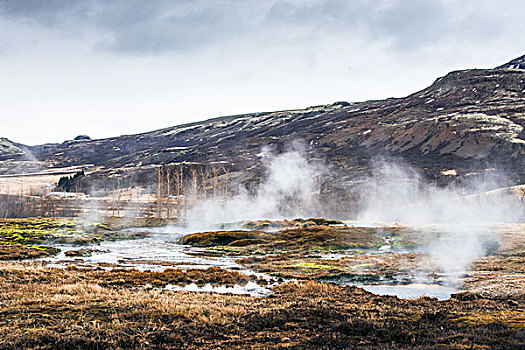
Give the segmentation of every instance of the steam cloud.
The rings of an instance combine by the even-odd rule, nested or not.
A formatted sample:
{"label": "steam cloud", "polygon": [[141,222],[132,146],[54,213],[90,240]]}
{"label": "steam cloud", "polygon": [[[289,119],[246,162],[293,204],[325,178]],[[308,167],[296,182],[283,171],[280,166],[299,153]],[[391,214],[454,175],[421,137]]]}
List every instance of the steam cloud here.
{"label": "steam cloud", "polygon": [[290,151],[277,155],[267,148],[262,151],[263,164],[267,171],[266,179],[259,187],[255,195],[250,195],[246,189],[242,187],[236,197],[211,199],[198,204],[186,213],[185,221],[192,230],[201,230],[210,229],[224,223],[232,223],[249,220],[270,219],[278,219],[294,217],[309,216],[314,212],[318,204],[318,190],[316,180],[321,173],[320,169],[308,162],[304,152],[299,145],[293,145]]}
{"label": "steam cloud", "polygon": [[420,231],[423,244],[423,252],[427,252],[434,262],[444,273],[449,282],[456,282],[465,272],[471,262],[497,248],[499,237],[492,228],[492,224],[504,222],[515,222],[522,219],[522,204],[517,198],[502,191],[486,191],[497,187],[503,177],[499,174],[485,176],[460,187],[439,187],[426,183],[417,171],[401,161],[392,161],[378,160],[373,165],[373,177],[359,189],[363,210],[359,213],[357,221],[367,223],[390,222],[398,222],[418,227]]}
{"label": "steam cloud", "polygon": [[[454,284],[462,277],[472,261],[498,248],[499,235],[494,232],[493,224],[523,220],[523,205],[516,197],[502,191],[487,191],[501,186],[503,175],[495,173],[490,176],[479,177],[467,184],[459,186],[440,187],[426,182],[419,172],[400,160],[376,160],[373,164],[371,177],[358,188],[361,209],[357,214],[356,221],[361,224],[371,224],[389,222],[403,223],[420,233],[421,251],[428,254],[434,264],[442,271],[447,282]],[[262,150],[263,162],[267,170],[267,176],[254,195],[250,195],[246,189],[241,188],[238,196],[227,198],[215,198],[198,203],[185,214],[186,229],[191,232],[215,229],[225,223],[237,223],[250,220],[311,217],[324,211],[319,202],[318,178],[323,172],[309,161],[300,147],[295,147],[288,152],[276,155],[268,149]]]}

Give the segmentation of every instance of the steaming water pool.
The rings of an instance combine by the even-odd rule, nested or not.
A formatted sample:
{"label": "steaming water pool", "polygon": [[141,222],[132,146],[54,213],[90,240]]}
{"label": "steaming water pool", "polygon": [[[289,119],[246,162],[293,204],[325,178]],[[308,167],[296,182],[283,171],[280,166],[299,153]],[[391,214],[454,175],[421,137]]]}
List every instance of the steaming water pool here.
{"label": "steaming water pool", "polygon": [[423,284],[413,283],[415,284],[399,285],[358,285],[358,286],[371,293],[378,295],[389,295],[396,296],[401,299],[417,299],[421,297],[429,297],[436,298],[439,300],[445,300],[450,299],[451,295],[458,292],[456,288],[444,286],[437,284]]}
{"label": "steaming water pool", "polygon": [[[97,264],[113,264],[122,267],[135,268],[139,270],[161,271],[168,267],[184,269],[206,269],[213,266],[222,268],[239,270],[244,268],[235,262],[234,258],[222,256],[210,256],[205,249],[181,245],[175,242],[173,236],[165,237],[154,235],[143,239],[106,242],[94,245],[79,246],[67,245],[56,245],[61,251],[56,257],[44,259],[54,266],[64,267],[69,263],[74,263],[82,260],[84,265],[101,266]],[[95,252],[92,256],[84,257],[69,257],[64,254],[71,250],[77,250],[82,248],[89,249],[95,249],[106,252]]]}
{"label": "steaming water pool", "polygon": [[[109,269],[113,267],[126,268],[134,268],[141,271],[162,271],[167,268],[194,269],[206,269],[212,267],[217,267],[232,270],[237,270],[248,275],[254,275],[271,280],[270,276],[249,270],[236,263],[234,258],[223,256],[215,256],[206,251],[206,249],[187,246],[176,243],[180,235],[174,234],[154,234],[146,238],[134,240],[123,240],[83,246],[63,245],[54,245],[62,250],[56,257],[41,259],[48,262],[48,266],[64,268],[70,264],[76,264],[80,267],[91,268],[100,267]],[[185,286],[167,285],[164,289],[175,291],[211,292],[218,293],[245,294],[260,297],[271,294],[271,289],[259,285],[253,282],[249,282],[245,285],[223,286],[213,286],[209,284],[200,287],[194,283]],[[102,252],[94,252],[92,256],[82,257],[66,257],[66,252],[79,249],[95,249]]]}
{"label": "steaming water pool", "polygon": [[[183,245],[177,243],[182,234],[174,232],[166,233],[151,232],[148,237],[134,240],[107,241],[96,244],[82,246],[68,245],[55,245],[62,250],[56,257],[42,259],[50,265],[63,268],[70,264],[75,264],[80,267],[89,268],[100,267],[108,269],[115,267],[124,268],[134,268],[141,271],[162,271],[167,268],[194,269],[205,269],[213,267],[239,271],[246,274],[259,276],[272,281],[271,276],[255,272],[244,267],[236,262],[237,258],[215,254],[204,248],[200,248]],[[422,296],[426,296],[444,300],[448,299],[457,289],[436,284],[408,284],[402,285],[380,284],[352,284],[378,295],[394,295],[404,299],[416,299]],[[166,289],[176,291],[182,290],[198,292],[230,293],[235,294],[246,294],[254,296],[265,296],[271,293],[271,289],[250,282],[244,286],[236,285],[231,287],[206,285],[202,286],[191,284],[184,286],[167,285]],[[99,250],[90,256],[82,257],[67,257],[66,252],[80,249],[94,249]],[[338,258],[343,257],[345,253],[323,258]]]}

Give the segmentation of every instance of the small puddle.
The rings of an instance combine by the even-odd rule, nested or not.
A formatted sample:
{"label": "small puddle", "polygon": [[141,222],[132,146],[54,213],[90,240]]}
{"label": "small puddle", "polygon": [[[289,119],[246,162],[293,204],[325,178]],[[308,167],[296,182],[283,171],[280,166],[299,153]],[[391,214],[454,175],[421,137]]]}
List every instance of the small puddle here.
{"label": "small puddle", "polygon": [[439,300],[446,300],[450,299],[451,295],[458,292],[457,288],[439,285],[440,284],[426,284],[414,283],[416,284],[398,285],[356,285],[371,293],[378,295],[389,295],[396,296],[401,299],[417,299],[421,297],[429,297],[436,298]]}
{"label": "small puddle", "polygon": [[260,286],[254,282],[249,282],[245,285],[221,286],[214,286],[210,284],[206,284],[202,286],[199,286],[194,283],[185,286],[169,285],[165,286],[165,290],[176,291],[204,292],[227,294],[248,295],[256,297],[263,297],[268,295],[272,293],[272,292],[269,288]]}

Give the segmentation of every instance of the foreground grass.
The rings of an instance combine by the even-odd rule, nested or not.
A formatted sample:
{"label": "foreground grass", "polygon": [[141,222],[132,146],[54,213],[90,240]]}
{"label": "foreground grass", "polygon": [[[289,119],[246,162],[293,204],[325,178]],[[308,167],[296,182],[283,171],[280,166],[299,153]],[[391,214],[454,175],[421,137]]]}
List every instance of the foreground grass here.
{"label": "foreground grass", "polygon": [[444,302],[426,298],[415,301],[400,300],[394,297],[378,297],[354,287],[342,287],[310,281],[288,283],[276,288],[274,294],[267,298],[201,293],[175,292],[142,288],[139,280],[163,279],[158,274],[145,272],[133,279],[133,283],[108,283],[108,280],[127,280],[121,272],[107,278],[108,273],[75,269],[63,270],[25,263],[0,263],[0,349],[202,349],[217,348],[240,349],[314,348],[335,349],[355,348],[362,349],[436,348],[449,349],[520,349],[525,344],[524,299],[487,299],[471,294],[463,294]]}

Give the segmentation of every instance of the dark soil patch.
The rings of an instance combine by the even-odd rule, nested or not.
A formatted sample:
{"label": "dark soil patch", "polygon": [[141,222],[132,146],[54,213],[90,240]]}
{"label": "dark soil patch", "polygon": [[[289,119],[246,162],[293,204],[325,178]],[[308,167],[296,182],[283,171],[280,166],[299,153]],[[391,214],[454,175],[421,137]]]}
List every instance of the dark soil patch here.
{"label": "dark soil patch", "polygon": [[95,253],[100,253],[109,252],[105,250],[93,249],[78,249],[76,250],[70,250],[66,252],[65,251],[65,256],[70,257],[88,257]]}

